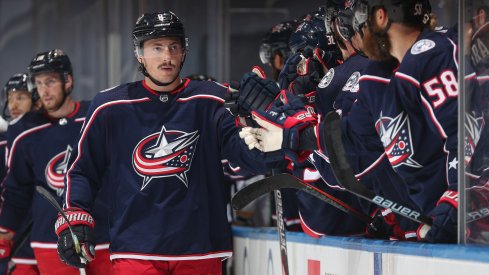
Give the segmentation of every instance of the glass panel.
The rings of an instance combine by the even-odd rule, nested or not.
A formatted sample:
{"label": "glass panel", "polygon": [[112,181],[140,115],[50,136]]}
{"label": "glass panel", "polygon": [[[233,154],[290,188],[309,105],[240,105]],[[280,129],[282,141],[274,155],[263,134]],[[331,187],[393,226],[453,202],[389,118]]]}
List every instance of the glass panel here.
{"label": "glass panel", "polygon": [[461,86],[463,95],[464,105],[460,106],[464,112],[464,128],[460,135],[464,137],[463,146],[463,152],[465,172],[465,181],[464,185],[466,189],[465,196],[465,235],[466,243],[489,244],[489,140],[489,127],[484,127],[487,122],[489,108],[489,0],[476,0],[474,1],[464,1],[461,15],[463,42],[460,46],[463,53],[461,67],[464,77],[464,82]]}

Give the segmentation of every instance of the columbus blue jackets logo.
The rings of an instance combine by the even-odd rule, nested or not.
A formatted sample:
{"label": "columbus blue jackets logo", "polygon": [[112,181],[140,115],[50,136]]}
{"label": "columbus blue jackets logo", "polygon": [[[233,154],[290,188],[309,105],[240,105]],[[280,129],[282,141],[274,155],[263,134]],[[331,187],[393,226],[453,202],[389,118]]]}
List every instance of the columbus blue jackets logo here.
{"label": "columbus blue jackets logo", "polygon": [[66,150],[56,155],[50,160],[46,166],[45,171],[45,175],[46,181],[48,185],[51,189],[55,190],[58,196],[62,195],[64,188],[64,178],[67,170],[68,162],[72,152],[72,148],[69,144],[66,149]]}
{"label": "columbus blue jackets logo", "polygon": [[354,93],[358,92],[359,88],[359,82],[360,76],[361,76],[359,72],[354,72],[349,78],[346,83],[342,89],[344,91],[348,91]]}
{"label": "columbus blue jackets logo", "polygon": [[190,133],[174,130],[168,130],[163,126],[160,132],[149,135],[140,141],[135,148],[133,152],[133,166],[135,170],[143,179],[141,190],[145,188],[153,178],[170,177],[176,177],[183,182],[186,187],[188,187],[186,172],[190,169],[199,136],[197,131]]}
{"label": "columbus blue jackets logo", "polygon": [[324,88],[328,86],[330,84],[334,77],[334,72],[335,74],[334,68],[331,68],[321,80],[319,84],[318,85],[319,88]]}
{"label": "columbus blue jackets logo", "polygon": [[469,163],[473,155],[476,146],[479,141],[482,131],[484,127],[484,118],[481,116],[475,116],[466,112],[465,121],[465,128],[466,130],[464,150],[465,164]]}
{"label": "columbus blue jackets logo", "polygon": [[423,167],[411,158],[414,154],[409,121],[408,117],[402,112],[396,118],[385,117],[380,114],[380,118],[376,123],[376,127],[388,158],[393,167],[404,165],[416,168]]}

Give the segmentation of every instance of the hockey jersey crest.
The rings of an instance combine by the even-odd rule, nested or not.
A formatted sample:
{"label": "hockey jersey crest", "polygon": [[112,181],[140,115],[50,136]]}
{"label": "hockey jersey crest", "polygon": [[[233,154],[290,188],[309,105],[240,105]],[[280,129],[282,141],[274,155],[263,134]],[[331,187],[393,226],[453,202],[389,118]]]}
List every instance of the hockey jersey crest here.
{"label": "hockey jersey crest", "polygon": [[66,149],[53,157],[47,164],[45,170],[46,182],[51,189],[55,190],[58,196],[62,196],[64,185],[64,177],[66,173],[67,168],[69,159],[71,155],[72,149],[71,145],[67,145]]}
{"label": "hockey jersey crest", "polygon": [[396,118],[392,118],[380,115],[379,119],[376,123],[376,128],[383,144],[388,158],[394,168],[403,165],[405,165],[417,168],[422,167],[422,166],[411,158],[414,154],[414,149],[412,145],[411,131],[408,117],[402,112]]}
{"label": "hockey jersey crest", "polygon": [[134,149],[133,158],[133,166],[136,172],[144,178],[141,190],[145,188],[154,177],[168,177],[175,176],[183,182],[186,187],[188,187],[188,181],[185,173],[190,169],[199,136],[196,131],[190,133],[174,130],[167,131],[164,125],[159,133],[152,134],[140,141]]}

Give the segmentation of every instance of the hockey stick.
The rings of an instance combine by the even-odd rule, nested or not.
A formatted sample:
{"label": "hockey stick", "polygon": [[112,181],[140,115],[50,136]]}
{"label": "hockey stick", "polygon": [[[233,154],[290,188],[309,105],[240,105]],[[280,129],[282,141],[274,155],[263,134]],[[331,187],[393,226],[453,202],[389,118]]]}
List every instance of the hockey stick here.
{"label": "hockey stick", "polygon": [[[288,262],[287,246],[286,239],[285,227],[283,217],[283,210],[282,199],[280,190],[274,190],[274,194],[276,209],[277,221],[277,225],[279,236],[280,249],[281,253],[282,273],[284,275],[289,275]],[[274,174],[273,172],[272,175]]]}
{"label": "hockey stick", "polygon": [[[283,275],[289,275],[287,248],[285,228],[283,216],[283,206],[281,194],[280,190],[276,189],[274,192],[274,196],[276,209],[277,221],[277,226],[279,237],[279,241],[281,254],[282,272]],[[252,71],[261,78],[265,80],[266,76],[263,70],[258,66],[253,66]],[[276,170],[272,170],[272,176],[276,175]]]}
{"label": "hockey stick", "polygon": [[[82,254],[81,246],[77,237],[74,233],[70,222],[68,218],[63,211],[59,204],[56,200],[51,193],[41,186],[36,186],[36,191],[43,197],[56,209],[58,213],[60,213],[67,223],[69,229],[74,243],[75,248],[75,252],[79,255]],[[80,272],[81,275],[85,275],[86,273],[84,268],[79,268]],[[84,257],[80,256],[80,261],[85,264],[86,264],[86,260]]]}
{"label": "hockey stick", "polygon": [[247,186],[236,193],[232,199],[232,207],[237,210],[241,209],[247,205],[252,201],[263,195],[272,191],[281,189],[282,188],[288,188],[300,190],[306,192],[340,210],[348,214],[351,214],[367,224],[371,222],[371,217],[354,208],[337,198],[308,183],[301,181],[292,175],[284,173],[280,174],[257,181]]}
{"label": "hockey stick", "polygon": [[10,255],[10,263],[9,261],[8,267],[7,274],[11,274],[15,269],[16,265],[14,261],[12,260],[26,242],[30,237],[31,235],[33,222],[30,220],[26,228],[18,235],[17,234],[18,237],[12,246],[12,252]]}
{"label": "hockey stick", "polygon": [[387,199],[375,194],[374,192],[358,182],[352,169],[347,159],[342,140],[340,122],[340,117],[338,113],[332,111],[325,116],[324,121],[324,128],[323,132],[325,143],[325,145],[333,172],[339,184],[345,188],[346,190],[363,198],[381,207],[390,209],[394,212],[400,215],[419,223],[423,223],[432,226],[432,218],[420,214],[420,213],[398,203]]}

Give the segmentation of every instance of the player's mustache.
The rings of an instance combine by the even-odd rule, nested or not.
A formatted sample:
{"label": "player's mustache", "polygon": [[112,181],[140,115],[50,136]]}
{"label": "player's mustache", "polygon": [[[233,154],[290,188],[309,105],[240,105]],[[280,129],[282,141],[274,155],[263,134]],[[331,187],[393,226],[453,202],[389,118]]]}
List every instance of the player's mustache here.
{"label": "player's mustache", "polygon": [[162,69],[163,67],[167,67],[169,66],[173,68],[177,67],[169,62],[166,62],[161,64],[158,66],[158,69]]}

